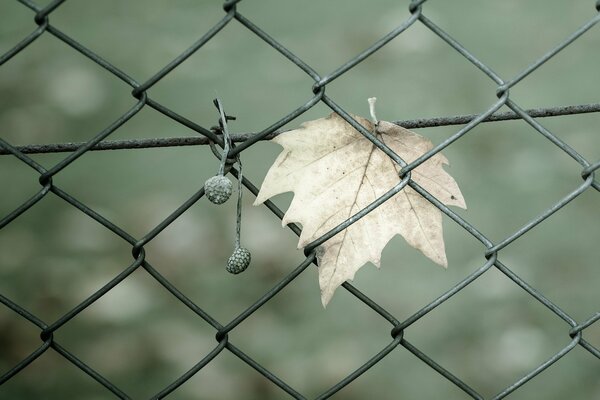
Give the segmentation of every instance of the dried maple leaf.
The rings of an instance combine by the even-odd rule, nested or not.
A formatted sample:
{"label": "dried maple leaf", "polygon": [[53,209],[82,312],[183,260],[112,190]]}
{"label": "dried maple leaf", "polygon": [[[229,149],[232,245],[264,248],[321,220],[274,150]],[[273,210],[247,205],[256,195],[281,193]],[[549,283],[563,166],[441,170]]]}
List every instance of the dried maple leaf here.
{"label": "dried maple leaf", "polygon": [[[303,225],[298,247],[303,248],[367,206],[399,183],[399,166],[342,118],[334,113],[327,117],[305,123],[298,129],[282,133],[272,140],[285,148],[268,171],[254,205],[260,204],[271,197],[284,192],[294,191],[294,198],[282,221],[284,225],[293,222]],[[410,187],[406,187],[364,217],[322,244],[317,250],[318,269],[322,303],[327,304],[338,286],[354,277],[356,271],[369,261],[379,267],[382,250],[393,236],[400,233],[409,244],[440,265],[447,266],[442,230],[442,216],[438,209]],[[442,167],[449,162],[444,156],[438,153],[412,171],[412,179],[443,203],[466,208],[463,197],[455,181]],[[408,163],[432,148],[432,143],[426,138],[389,122],[380,121],[376,133],[378,138]],[[353,117],[362,125],[373,132],[373,124],[365,118]]]}

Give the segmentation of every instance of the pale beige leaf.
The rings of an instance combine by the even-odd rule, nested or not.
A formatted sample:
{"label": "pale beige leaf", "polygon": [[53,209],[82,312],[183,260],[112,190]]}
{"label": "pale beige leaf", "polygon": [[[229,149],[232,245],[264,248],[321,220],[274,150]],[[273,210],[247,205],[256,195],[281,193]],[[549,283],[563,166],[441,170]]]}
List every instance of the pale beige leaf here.
{"label": "pale beige leaf", "polygon": [[[298,129],[283,133],[272,140],[284,148],[268,172],[255,202],[257,206],[276,194],[293,191],[294,198],[283,219],[283,225],[293,222],[302,224],[302,230],[298,247],[304,247],[361,210],[380,197],[399,182],[399,167],[386,155],[337,114],[305,123]],[[447,263],[442,232],[442,217],[440,211],[410,187],[406,187],[382,205],[324,243],[317,252],[322,303],[326,306],[337,287],[354,277],[356,271],[369,261],[379,267],[382,250],[393,236],[400,234],[411,245],[435,262],[445,267]],[[448,159],[438,153],[412,171],[412,179],[446,205],[465,207],[464,199],[455,181],[443,168]],[[380,121],[376,136],[408,163],[432,148],[432,143],[424,137],[389,122]],[[364,118],[353,117],[361,124],[373,132],[373,124]]]}

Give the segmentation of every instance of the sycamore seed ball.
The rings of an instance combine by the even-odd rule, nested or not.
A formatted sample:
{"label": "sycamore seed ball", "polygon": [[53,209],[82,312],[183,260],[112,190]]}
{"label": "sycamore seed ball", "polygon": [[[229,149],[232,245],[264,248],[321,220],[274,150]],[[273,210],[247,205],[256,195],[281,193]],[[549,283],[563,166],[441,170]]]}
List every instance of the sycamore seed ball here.
{"label": "sycamore seed ball", "polygon": [[228,260],[226,268],[227,271],[233,274],[238,274],[246,270],[250,263],[251,259],[251,253],[246,249],[238,246]]}
{"label": "sycamore seed ball", "polygon": [[205,193],[207,197],[212,203],[217,204],[221,204],[228,200],[232,193],[233,187],[232,182],[226,177],[221,175],[217,175],[210,178],[206,181],[204,185]]}

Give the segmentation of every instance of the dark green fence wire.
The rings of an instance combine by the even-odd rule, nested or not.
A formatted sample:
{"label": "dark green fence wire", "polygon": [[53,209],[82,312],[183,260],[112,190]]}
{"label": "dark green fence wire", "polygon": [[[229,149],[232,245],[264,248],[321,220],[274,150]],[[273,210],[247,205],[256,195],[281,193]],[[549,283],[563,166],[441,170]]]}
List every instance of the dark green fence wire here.
{"label": "dark green fence wire", "polygon": [[[273,384],[293,398],[304,399],[301,388],[293,388],[236,346],[227,338],[229,333],[296,278],[311,264],[316,264],[314,249],[350,224],[348,220],[305,248],[305,261],[232,321],[220,323],[183,294],[155,269],[145,257],[144,247],[205,194],[202,188],[157,226],[141,238],[134,237],[54,184],[53,177],[79,157],[92,150],[193,145],[206,144],[210,141],[223,145],[221,137],[213,131],[187,119],[149,97],[147,91],[216,35],[228,23],[240,23],[313,79],[312,95],[307,102],[258,133],[243,134],[233,137],[237,144],[230,154],[231,158],[259,141],[275,136],[280,128],[321,102],[340,115],[402,167],[395,191],[409,185],[483,244],[482,266],[406,320],[399,320],[348,282],[343,285],[345,289],[390,323],[391,342],[351,374],[322,393],[317,399],[328,398],[353,381],[397,348],[404,348],[463,390],[468,396],[477,399],[484,398],[475,389],[432,359],[404,338],[404,332],[414,323],[494,267],[564,321],[566,345],[550,358],[491,398],[496,399],[504,398],[538,375],[577,346],[581,346],[600,360],[600,350],[584,339],[584,331],[600,319],[600,311],[582,321],[577,321],[509,269],[499,258],[498,252],[542,222],[587,190],[600,191],[600,181],[596,180],[595,173],[600,167],[600,160],[588,161],[542,125],[537,118],[600,111],[600,104],[577,105],[544,109],[524,110],[510,98],[510,89],[584,34],[600,21],[600,0],[590,3],[590,19],[542,57],[511,79],[504,79],[428,18],[424,10],[425,0],[414,0],[409,4],[410,17],[391,32],[329,74],[322,75],[238,12],[235,5],[241,0],[229,0],[224,3],[224,17],[196,42],[147,81],[140,83],[114,65],[50,24],[50,14],[66,0],[55,0],[44,8],[29,0],[17,0],[33,11],[36,28],[26,37],[0,58],[0,67],[45,33],[54,36],[132,87],[132,96],[138,101],[133,107],[87,142],[15,147],[0,138],[0,154],[11,154],[38,172],[41,188],[36,194],[0,220],[1,230],[47,195],[59,197],[131,244],[133,260],[129,266],[99,290],[55,321],[43,321],[0,293],[1,303],[40,329],[41,346],[8,371],[0,371],[0,384],[7,382],[42,354],[51,349],[85,372],[119,399],[130,399],[125,392],[79,359],[54,339],[54,332],[116,286],[137,269],[143,269],[174,296],[215,329],[215,348],[188,371],[151,398],[158,399],[166,396],[226,350],[255,369]],[[408,164],[358,123],[326,93],[326,86],[415,24],[421,24],[429,29],[497,84],[497,101],[481,114],[396,122],[408,128],[465,124],[462,128],[419,158]],[[581,182],[566,196],[500,242],[493,243],[467,221],[453,212],[411,179],[411,171],[483,122],[520,118],[581,165]],[[104,141],[144,107],[149,107],[197,132],[201,137],[116,141]],[[70,154],[47,170],[25,154],[30,153],[62,151]],[[268,200],[264,205],[281,219],[285,213]],[[244,177],[242,184],[256,196],[258,188]],[[357,213],[362,216],[376,208],[383,198]],[[511,109],[509,113],[496,113],[503,105]],[[289,228],[299,236],[300,228],[291,223]],[[233,176],[237,177],[237,170],[231,169]]]}

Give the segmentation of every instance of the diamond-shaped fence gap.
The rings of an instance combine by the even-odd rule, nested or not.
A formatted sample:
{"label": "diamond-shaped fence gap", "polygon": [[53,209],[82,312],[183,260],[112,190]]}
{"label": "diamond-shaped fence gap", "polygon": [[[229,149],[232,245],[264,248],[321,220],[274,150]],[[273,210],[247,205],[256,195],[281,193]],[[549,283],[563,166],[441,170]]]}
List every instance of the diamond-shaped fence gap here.
{"label": "diamond-shaped fence gap", "polygon": [[43,9],[52,5],[52,4],[59,3],[63,3],[59,0],[40,0],[36,1],[28,0],[18,0],[18,1],[24,9],[29,10],[30,14],[36,8]]}
{"label": "diamond-shaped fence gap", "polygon": [[[598,381],[598,359],[592,355],[580,346],[576,346],[568,354],[537,376],[518,389],[518,392],[508,397],[509,400],[512,396],[516,399],[534,399],[538,398],[553,399],[566,399],[570,398],[593,399],[597,398],[600,393],[600,385]],[[577,392],[576,396],[572,395]]]}
{"label": "diamond-shaped fence gap", "polygon": [[[600,38],[600,28],[598,24],[593,28],[552,58],[530,75],[511,89],[511,96],[519,102],[523,107],[536,106],[548,106],[562,104],[582,104],[599,102],[597,92],[594,88],[600,83],[596,70],[593,66],[600,64],[600,54],[592,50]],[[550,84],[558,79],[562,80],[561,88],[554,84]]]}
{"label": "diamond-shaped fence gap", "polygon": [[[147,256],[151,259],[153,264],[159,265],[160,272],[179,287],[180,282],[188,279],[191,272],[198,273],[201,280],[210,279],[209,275],[213,274],[212,265],[219,263],[223,265],[230,253],[235,229],[235,222],[232,218],[230,224],[220,224],[216,221],[227,218],[233,210],[230,206],[225,210],[206,209],[208,200],[204,197],[189,211],[185,213],[170,224],[157,236],[144,246]],[[187,282],[193,287],[200,282],[192,278],[193,283]],[[146,209],[145,213],[151,214],[151,209]]]}
{"label": "diamond-shaped fence gap", "polygon": [[[416,23],[385,46],[364,61],[348,71],[327,86],[327,95],[347,110],[368,117],[366,98],[377,97],[377,115],[379,119],[387,121],[440,115],[441,111],[451,114],[477,114],[482,113],[498,100],[495,93],[497,85],[487,77],[476,70],[458,53],[439,39],[435,34],[421,24]],[[444,57],[444,64],[435,61],[436,57]],[[380,76],[381,80],[371,77]]]}
{"label": "diamond-shaped fence gap", "polygon": [[123,6],[119,1],[109,0],[96,7],[80,2],[67,2],[51,14],[50,23],[77,40],[82,44],[91,49],[139,80],[148,78],[182,52],[199,38],[223,17],[222,8],[202,2],[198,3],[181,0],[166,3],[159,0],[152,0],[133,6]]}
{"label": "diamond-shaped fence gap", "polygon": [[2,396],[9,399],[27,399],[44,398],[48,392],[59,398],[78,398],[82,393],[86,393],[86,398],[93,399],[101,399],[110,398],[111,393],[92,378],[52,349],[48,349],[47,351],[8,381],[2,387]]}
{"label": "diamond-shaped fence gap", "polygon": [[181,399],[190,400],[198,398],[199,393],[207,398],[218,400],[226,400],[237,397],[241,393],[249,398],[271,399],[286,398],[292,398],[284,391],[275,385],[268,379],[249,365],[226,349],[221,353],[199,373],[195,375],[179,389],[174,395]]}
{"label": "diamond-shaped fence gap", "polygon": [[[230,340],[250,356],[291,386],[309,398],[313,398],[325,391],[354,371],[389,344],[391,340],[389,334],[390,324],[352,296],[343,292],[330,303],[324,312],[318,298],[318,290],[314,272],[310,268],[296,278],[293,285],[283,290],[229,333]],[[297,285],[301,287],[314,286],[308,292],[313,294],[313,300],[307,302],[305,292],[291,289]],[[342,317],[349,313],[361,318],[361,323]],[[287,333],[291,326],[298,334],[290,337]],[[290,353],[296,354],[293,358],[288,357]],[[344,389],[339,393],[345,393]]]}
{"label": "diamond-shaped fence gap", "polygon": [[[407,6],[394,4],[388,1],[369,4],[355,4],[348,8],[343,0],[336,0],[325,3],[297,3],[288,5],[272,0],[250,7],[242,2],[238,6],[238,12],[290,50],[323,76],[333,71],[371,46],[411,17]],[[273,14],[281,15],[281,18],[272,18]],[[343,9],[343,18],[339,17]],[[288,9],[284,12],[280,12],[284,8]]]}
{"label": "diamond-shaped fence gap", "polygon": [[[189,298],[198,304],[222,323],[230,321],[282,280],[298,266],[305,258],[302,251],[296,250],[297,237],[281,227],[279,221],[273,218],[264,207],[252,208],[252,199],[246,191],[244,205],[246,211],[242,227],[242,245],[252,252],[252,262],[243,275],[232,275],[224,269],[234,248],[235,219],[231,217],[235,206],[231,200],[223,205],[217,207],[203,197],[193,209],[176,220],[152,241],[145,246],[147,256],[161,273]],[[308,288],[295,282],[284,289],[297,293],[303,290],[309,290],[313,293],[316,305],[319,297],[318,285],[316,281],[316,272],[309,266],[310,274]]]}
{"label": "diamond-shaped fence gap", "polygon": [[[47,170],[51,168],[55,165],[61,162],[69,153],[67,152],[54,153],[50,152],[44,152],[40,153],[25,154],[26,157],[43,168]],[[36,183],[41,191],[43,187],[39,182],[40,172],[36,172],[36,176],[32,178],[31,184]],[[59,181],[59,177],[57,174],[57,178],[52,178],[56,180],[56,185],[60,188],[61,182]],[[19,160],[25,165],[30,165],[29,161],[25,161]],[[14,145],[11,143],[9,144],[14,147],[20,147],[15,143]],[[12,153],[8,157],[16,158]],[[30,169],[33,171],[35,169]]]}
{"label": "diamond-shaped fence gap", "polygon": [[[385,399],[398,394],[407,399],[434,399],[441,398],[449,400],[462,400],[470,398],[457,386],[416,357],[400,345],[386,357],[377,364],[377,368],[381,368],[386,373],[377,373],[377,369],[373,374],[368,372],[348,386],[347,392],[341,392],[338,396],[345,399],[344,395],[349,394],[348,398],[355,400],[368,398]],[[390,387],[395,387],[396,393],[391,394]],[[420,385],[421,380],[427,381],[427,385]],[[461,375],[458,379],[465,379]]]}
{"label": "diamond-shaped fence gap", "polygon": [[[600,323],[597,321],[592,324],[583,330],[583,338],[589,342],[593,346],[597,349],[600,349]],[[586,350],[583,350],[590,355],[590,357],[594,358],[594,356]]]}
{"label": "diamond-shaped fence gap", "polygon": [[260,374],[227,350],[224,350],[198,373],[191,378],[173,393],[172,397],[176,399],[189,400],[200,398],[219,400],[227,400],[238,397],[242,393],[250,398],[262,398],[273,399],[286,397],[285,393]]}
{"label": "diamond-shaped fence gap", "polygon": [[[409,348],[418,353],[423,357],[427,358],[432,355],[420,348],[415,348],[409,339],[406,343],[407,348],[400,346],[391,354],[378,363],[387,372],[370,375],[368,379],[373,379],[372,385],[361,388],[361,382],[357,382],[352,385],[357,386],[360,394],[356,399],[367,398],[371,394],[376,398],[386,398],[392,388],[394,395],[400,398],[429,398],[433,399],[440,398],[452,400],[463,400],[477,397],[468,395],[467,393],[477,393],[473,388],[468,386],[472,383],[463,376],[452,376],[467,387],[465,391],[449,379],[443,376],[430,365],[424,362],[407,349]],[[444,365],[435,366],[443,369]]]}
{"label": "diamond-shaped fence gap", "polygon": [[[149,140],[161,138],[188,138],[189,140],[206,139],[204,136],[184,125],[179,123],[150,107],[146,106],[139,111],[137,118],[133,118],[126,124],[115,132],[111,136],[107,141],[130,141],[136,139],[147,139]],[[201,121],[196,116],[190,116],[194,122],[208,129],[213,125],[217,125],[217,119],[218,115],[215,113],[214,121],[210,120]],[[201,106],[206,107],[212,106],[211,102]],[[128,93],[121,93],[121,96],[127,98]],[[199,146],[200,149],[205,146]]]}
{"label": "diamond-shaped fence gap", "polygon": [[[257,268],[257,273],[264,278],[271,276],[277,276],[281,273],[289,273],[305,258],[302,250],[297,248],[298,238],[288,227],[282,227],[280,220],[273,217],[272,213],[264,206],[251,207],[254,197],[245,191],[248,201],[242,229],[242,240],[246,247],[251,249],[253,258],[261,268]],[[250,232],[249,227],[253,227]]]}
{"label": "diamond-shaped fence gap", "polygon": [[[215,347],[214,329],[172,296],[140,267],[128,277],[58,330],[55,334],[61,344],[102,375],[134,398],[148,398],[157,393],[192,367]],[[102,282],[99,278],[79,290],[93,293]],[[142,386],[138,385],[139,380],[146,383]]]}
{"label": "diamond-shaped fence gap", "polygon": [[[582,322],[598,309],[597,295],[600,279],[597,275],[598,263],[597,256],[587,250],[596,247],[600,244],[600,226],[590,220],[590,216],[598,212],[598,200],[594,189],[589,189],[574,200],[561,211],[552,216],[522,237],[500,252],[500,258],[505,261],[516,274],[522,275],[525,280],[548,297],[578,322]],[[576,257],[569,256],[576,253]]]}
{"label": "diamond-shaped fence gap", "polygon": [[[459,377],[470,377],[466,383],[486,397],[496,394],[537,367],[570,343],[571,339],[567,334],[569,328],[567,324],[499,272],[492,269],[461,291],[461,296],[455,296],[439,306],[406,330],[405,338],[438,363]],[[479,306],[465,313],[465,304],[475,303]],[[436,330],[435,326],[445,326],[444,335],[440,336]],[[465,331],[462,326],[469,326],[469,330]]]}
{"label": "diamond-shaped fence gap", "polygon": [[[505,78],[509,79],[555,46],[596,14],[592,2],[580,2],[576,5],[554,1],[534,0],[524,4],[516,2],[499,2],[492,5],[473,4],[466,0],[456,2],[427,2],[423,7],[423,13],[436,24],[444,29],[482,61],[493,68]],[[469,10],[468,15],[464,11],[466,6]]]}
{"label": "diamond-shaped fence gap", "polygon": [[18,88],[11,83],[5,84],[1,83],[3,92],[7,93],[7,99],[13,96],[16,100],[14,106],[8,104],[2,105],[3,112],[0,118],[0,128],[3,133],[3,139],[14,146],[46,142],[58,140],[60,141],[59,137],[69,136],[65,131],[67,123],[63,120],[65,116],[57,115],[46,100],[32,101],[28,102],[17,94]]}
{"label": "diamond-shaped fence gap", "polygon": [[14,47],[19,42],[22,40],[38,27],[34,24],[31,17],[31,11],[16,2],[3,2],[0,5],[0,15],[11,15],[11,18],[4,19],[0,29],[0,55],[2,55]]}
{"label": "diamond-shaped fence gap", "polygon": [[558,118],[547,118],[541,121],[545,127],[557,137],[571,147],[580,154],[592,164],[597,160],[600,160],[600,135],[597,134],[597,128],[600,123],[600,116],[594,112],[587,114],[574,115]]}
{"label": "diamond-shaped fence gap", "polygon": [[[265,122],[271,123],[280,119],[290,111],[306,103],[312,96],[311,88],[313,80],[260,39],[253,35],[248,35],[247,29],[233,21],[177,68],[163,78],[150,89],[150,94],[153,99],[207,128],[216,124],[219,115],[212,102],[217,95],[222,100],[226,113],[236,117],[237,121],[230,121],[229,129],[232,133],[241,132],[256,132],[265,128]],[[224,63],[223,60],[237,60]]]}
{"label": "diamond-shaped fence gap", "polygon": [[0,273],[3,277],[5,281],[9,281],[18,276],[23,272],[19,270],[33,261],[32,257],[32,252],[42,243],[40,238],[37,234],[26,229],[26,225],[19,224],[18,219],[7,226],[4,227],[0,236],[2,240],[0,243],[0,259],[1,263]]}
{"label": "diamond-shaped fence gap", "polygon": [[[313,106],[309,108],[300,115],[276,130],[278,132],[282,132],[290,130],[299,129],[303,122],[326,117],[333,112],[331,109],[321,101],[317,101]],[[277,155],[281,152],[282,148],[280,145],[266,142],[261,142],[260,147],[264,146],[269,149],[273,149],[269,153],[272,151],[272,160],[274,161]],[[260,129],[263,130],[278,122],[282,115],[278,115],[275,119],[264,121]],[[368,115],[368,104],[365,98],[364,100],[365,107],[364,108],[366,111],[365,115]],[[261,182],[261,179],[255,179],[253,181],[258,187]],[[297,107],[303,106],[307,101],[302,101],[297,104]],[[253,154],[260,153],[260,149],[255,149]],[[248,165],[248,168],[253,168],[253,165]],[[304,100],[309,100],[306,96]],[[243,150],[245,155],[247,150]],[[246,165],[244,165],[244,169],[247,169]],[[256,175],[262,177],[265,175]],[[248,151],[252,150],[251,146]]]}
{"label": "diamond-shaped fence gap", "polygon": [[0,350],[0,376],[2,376],[36,350],[42,345],[39,335],[39,328],[4,305],[0,305],[0,343],[2,343]]}
{"label": "diamond-shaped fence gap", "polygon": [[[559,139],[555,135],[533,119],[529,118],[528,122],[522,121],[522,123],[526,123],[533,128],[533,132],[543,135],[543,138],[547,139],[545,143],[552,145],[553,149],[552,155],[558,155],[550,159],[551,152],[539,146],[540,150],[549,153],[545,158],[550,160],[558,166],[562,168],[562,175],[570,171],[567,166],[568,163],[573,168],[571,176],[582,176],[581,166],[588,163],[577,152]],[[508,238],[504,239],[503,243],[497,245],[501,248],[529,230],[559,210],[594,184],[593,177],[589,173],[584,182],[573,187],[553,202],[551,206],[547,206],[543,212],[539,212],[534,216],[516,232]],[[554,181],[551,186],[555,188],[563,185],[554,185]],[[510,106],[519,109],[514,103]],[[532,161],[537,165],[537,160]]]}
{"label": "diamond-shaped fence gap", "polygon": [[[3,229],[0,236],[3,263],[1,269],[4,279],[0,280],[1,293],[49,323],[54,321],[86,298],[89,293],[81,293],[80,289],[91,277],[100,276],[106,277],[106,282],[131,264],[130,246],[103,226],[52,194],[47,196]],[[33,224],[37,227],[34,231],[26,228]]]}
{"label": "diamond-shaped fence gap", "polygon": [[[478,206],[471,201],[471,194],[487,182],[483,174],[472,174],[473,166],[477,165],[478,170],[486,167],[487,163],[482,163],[480,159],[475,160],[474,154],[486,154],[486,159],[493,156],[495,149],[488,139],[491,135],[486,135],[484,129],[493,129],[485,122],[479,124],[460,137],[457,141],[440,151],[448,160],[448,164],[443,167],[456,181],[466,202],[467,210],[456,207],[450,207],[452,211],[476,227],[480,227],[471,211],[473,206]],[[412,131],[427,138],[436,146],[453,137],[468,125],[462,124],[446,126],[437,126],[421,128],[411,128]],[[479,113],[483,111],[484,107],[478,107],[474,112]],[[452,235],[449,233],[445,235],[446,240],[452,239]],[[454,223],[444,223],[444,230]],[[500,111],[505,110],[501,107]]]}
{"label": "diamond-shaped fence gap", "polygon": [[[50,35],[43,35],[2,67],[8,72],[2,75],[1,87],[4,94],[12,100],[7,112],[3,116],[3,138],[14,144],[44,143],[68,141],[80,142],[89,140],[105,127],[115,120],[134,104],[135,100],[128,95],[129,87],[102,68]],[[26,67],[20,66],[22,62],[27,62]]]}
{"label": "diamond-shaped fence gap", "polygon": [[[63,189],[94,209],[103,210],[102,214],[138,239],[152,229],[187,200],[200,190],[207,178],[214,175],[218,169],[218,161],[212,154],[208,146],[193,146],[189,147],[174,147],[162,149],[147,149],[142,152],[112,151],[89,152],[78,161],[78,168],[66,168],[57,176],[56,181]],[[104,190],[109,186],[118,186],[117,190]],[[188,173],[193,170],[197,173]]]}
{"label": "diamond-shaped fence gap", "polygon": [[0,220],[12,212],[23,203],[40,191],[42,188],[38,182],[39,174],[34,170],[15,157],[10,156],[0,157],[0,184],[3,188],[0,203]]}
{"label": "diamond-shaped fence gap", "polygon": [[[559,148],[539,134],[523,121],[504,121],[491,124],[481,124],[455,144],[450,146],[450,150],[460,151],[462,157],[457,160],[450,158],[453,168],[469,168],[464,174],[466,180],[458,181],[467,201],[468,212],[458,211],[493,240],[503,240],[513,232],[579,187],[583,182],[580,177],[582,167]],[[485,201],[469,203],[470,193],[478,193]],[[483,153],[487,154],[485,162],[473,155]],[[505,228],[496,223],[499,217],[503,220]],[[477,168],[478,174],[471,174],[472,168]]]}

